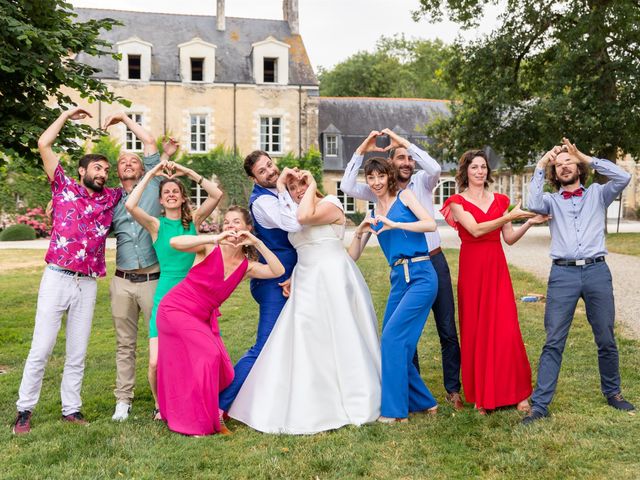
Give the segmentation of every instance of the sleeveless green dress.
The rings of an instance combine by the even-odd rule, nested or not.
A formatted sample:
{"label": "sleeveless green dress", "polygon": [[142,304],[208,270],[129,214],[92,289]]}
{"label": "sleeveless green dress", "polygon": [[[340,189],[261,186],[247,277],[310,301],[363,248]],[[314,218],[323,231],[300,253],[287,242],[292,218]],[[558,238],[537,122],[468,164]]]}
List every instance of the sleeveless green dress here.
{"label": "sleeveless green dress", "polygon": [[193,264],[195,257],[195,253],[189,253],[176,250],[170,246],[170,238],[181,235],[198,235],[193,222],[189,223],[189,229],[185,230],[180,219],[174,220],[162,216],[158,218],[160,224],[157,238],[153,245],[160,265],[160,276],[155,293],[153,306],[149,328],[149,338],[158,338],[158,331],[156,323],[156,317],[158,305],[166,293],[185,278]]}

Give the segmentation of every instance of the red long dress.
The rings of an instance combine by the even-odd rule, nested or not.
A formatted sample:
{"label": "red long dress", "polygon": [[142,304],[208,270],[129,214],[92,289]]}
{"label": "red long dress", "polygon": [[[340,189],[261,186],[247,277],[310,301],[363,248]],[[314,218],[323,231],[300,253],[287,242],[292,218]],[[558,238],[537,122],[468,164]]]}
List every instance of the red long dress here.
{"label": "red long dress", "polygon": [[185,279],[170,290],[160,302],[157,315],[158,337],[158,363],[157,376],[158,402],[162,418],[166,420],[170,430],[189,435],[207,435],[220,431],[218,405],[219,392],[230,384],[234,375],[233,366],[220,335],[217,318],[219,314],[218,308],[230,295],[242,279],[248,265],[246,258],[228,278],[224,279],[224,264],[220,248],[216,247],[203,261],[192,267]]}
{"label": "red long dress", "polygon": [[501,217],[509,206],[509,199],[504,195],[494,193],[494,200],[486,212],[457,194],[448,199],[441,210],[447,222],[457,230],[462,243],[459,256],[458,295],[458,308],[461,342],[461,365],[464,394],[467,401],[475,404],[477,408],[492,409],[503,406],[514,405],[529,397],[532,391],[530,366],[520,330],[513,288],[500,238],[501,232],[500,228],[475,239],[461,224],[454,221],[450,209],[451,202],[459,204],[480,224]]}

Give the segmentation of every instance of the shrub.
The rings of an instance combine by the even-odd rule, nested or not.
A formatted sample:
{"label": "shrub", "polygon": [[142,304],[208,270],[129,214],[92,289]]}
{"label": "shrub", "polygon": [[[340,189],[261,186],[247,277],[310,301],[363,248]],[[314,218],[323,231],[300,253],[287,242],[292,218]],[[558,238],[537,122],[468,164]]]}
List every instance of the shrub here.
{"label": "shrub", "polygon": [[37,207],[35,208],[29,209],[22,215],[16,216],[16,223],[30,226],[34,229],[38,238],[48,237],[51,227],[51,221],[49,217],[42,208]]}
{"label": "shrub", "polygon": [[361,224],[364,219],[366,215],[366,213],[359,211],[355,211],[357,212],[346,214],[346,217],[353,222],[356,226]]}
{"label": "shrub", "polygon": [[36,239],[36,231],[31,226],[23,224],[16,224],[6,228],[0,234],[0,241],[15,241],[32,240]]}

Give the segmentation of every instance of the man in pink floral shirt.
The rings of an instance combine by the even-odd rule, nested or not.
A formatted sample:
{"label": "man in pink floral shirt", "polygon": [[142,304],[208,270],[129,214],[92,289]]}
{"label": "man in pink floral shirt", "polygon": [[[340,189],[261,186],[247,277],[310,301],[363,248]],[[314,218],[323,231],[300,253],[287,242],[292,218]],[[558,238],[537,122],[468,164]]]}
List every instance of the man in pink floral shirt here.
{"label": "man in pink floral shirt", "polygon": [[16,435],[30,432],[30,418],[39,398],[46,364],[55,344],[63,314],[67,312],[65,363],[61,385],[62,419],[71,423],[86,424],[81,412],[81,389],[85,361],[97,291],[97,277],[105,276],[105,244],[113,216],[113,209],[123,194],[121,189],[105,188],[110,166],[106,156],[91,154],[83,156],[78,165],[79,183],[66,175],[52,146],[67,119],[76,120],[91,116],[79,107],[65,112],[40,136],[38,145],[44,169],[51,183],[53,202],[53,225],[50,244],[45,259],[47,263],[40,285],[32,344],[25,366],[17,403],[18,414],[12,430]]}

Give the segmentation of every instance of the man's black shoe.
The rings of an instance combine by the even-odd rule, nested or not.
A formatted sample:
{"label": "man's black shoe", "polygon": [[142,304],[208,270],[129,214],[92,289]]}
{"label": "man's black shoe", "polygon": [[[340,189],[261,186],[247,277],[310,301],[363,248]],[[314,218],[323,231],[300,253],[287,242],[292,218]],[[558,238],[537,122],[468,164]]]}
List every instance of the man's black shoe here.
{"label": "man's black shoe", "polygon": [[548,415],[544,413],[539,412],[538,410],[532,409],[530,413],[526,416],[524,417],[522,421],[522,425],[529,425],[539,420],[547,417]]}
{"label": "man's black shoe", "polygon": [[620,410],[627,411],[631,411],[635,410],[634,405],[624,399],[621,393],[610,396],[607,399],[608,404],[613,407]]}

